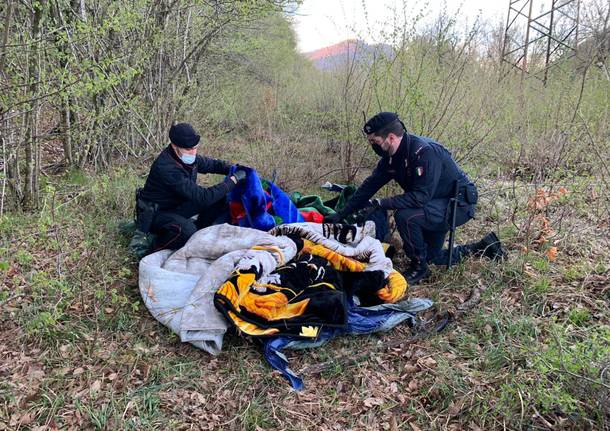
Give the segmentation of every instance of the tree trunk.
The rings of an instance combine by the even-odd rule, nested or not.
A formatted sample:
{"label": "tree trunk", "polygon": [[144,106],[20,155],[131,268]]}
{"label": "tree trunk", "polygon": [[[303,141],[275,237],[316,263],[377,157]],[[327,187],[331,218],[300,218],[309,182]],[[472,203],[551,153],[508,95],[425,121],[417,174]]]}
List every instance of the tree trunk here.
{"label": "tree trunk", "polygon": [[40,74],[39,56],[40,54],[40,25],[42,14],[42,6],[39,4],[34,4],[33,8],[31,34],[32,40],[35,41],[29,60],[28,68],[29,90],[29,94],[32,99],[31,109],[26,114],[24,127],[26,127],[25,152],[25,186],[23,204],[25,208],[30,209],[37,207],[39,195],[39,187],[38,180],[40,165],[39,167],[38,120],[39,100],[38,102],[37,97]]}
{"label": "tree trunk", "polygon": [[[62,144],[64,156],[63,163],[67,166],[73,166],[75,162],[74,157],[72,143],[72,113],[71,109],[72,105],[72,101],[69,95],[61,96],[60,109],[60,137]],[[54,24],[58,28],[65,27],[68,34],[73,25],[74,19],[73,20],[74,13],[69,11],[64,19],[64,12],[60,3],[56,0],[54,4],[50,9]],[[59,51],[66,57],[72,49],[70,38],[65,42],[61,42],[59,38],[59,31],[55,36],[55,43]],[[65,58],[60,57],[59,64],[60,70],[66,70],[68,62]]]}
{"label": "tree trunk", "polygon": [[64,163],[68,166],[72,166],[74,163],[71,134],[71,121],[70,100],[70,96],[65,96],[63,99],[61,111],[61,136],[62,144],[64,152]]}
{"label": "tree trunk", "polygon": [[8,40],[11,20],[13,11],[13,3],[11,0],[7,0],[9,1],[5,18],[4,23],[4,28],[2,38],[2,43],[3,49],[0,52],[0,78],[4,78],[4,64],[6,48],[4,48],[8,44]]}

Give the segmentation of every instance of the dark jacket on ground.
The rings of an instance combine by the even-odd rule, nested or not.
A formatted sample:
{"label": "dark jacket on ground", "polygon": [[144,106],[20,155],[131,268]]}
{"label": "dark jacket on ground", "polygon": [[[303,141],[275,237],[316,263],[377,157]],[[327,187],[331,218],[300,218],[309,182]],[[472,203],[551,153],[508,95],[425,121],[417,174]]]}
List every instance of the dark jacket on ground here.
{"label": "dark jacket on ground", "polygon": [[[429,208],[432,200],[447,198],[447,202],[453,193],[455,180],[459,180],[460,186],[470,183],[469,179],[452,158],[451,153],[440,144],[428,138],[405,133],[397,152],[392,156],[386,156],[381,159],[372,174],[365,180],[352,197],[342,212],[347,215],[365,206],[368,200],[380,189],[391,180],[395,180],[404,190],[403,194],[381,200],[381,208],[388,209],[423,208],[426,212],[431,209],[435,212],[444,212],[446,208],[445,203],[443,208]],[[440,206],[442,201],[435,201],[433,206]]]}
{"label": "dark jacket on ground", "polygon": [[236,185],[228,178],[216,185],[206,188],[197,185],[197,173],[203,173],[228,174],[230,165],[226,162],[197,155],[195,163],[187,165],[182,162],[170,145],[162,151],[153,163],[144,187],[141,193],[141,198],[147,201],[158,204],[160,211],[169,211],[187,202],[192,202],[202,207],[206,207],[214,204],[224,198]]}

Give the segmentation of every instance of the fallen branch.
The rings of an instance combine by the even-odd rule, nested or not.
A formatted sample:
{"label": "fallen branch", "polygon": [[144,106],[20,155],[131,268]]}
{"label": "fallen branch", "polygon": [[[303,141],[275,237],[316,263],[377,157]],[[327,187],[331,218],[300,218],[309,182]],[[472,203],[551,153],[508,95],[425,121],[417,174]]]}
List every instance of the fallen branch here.
{"label": "fallen branch", "polygon": [[477,287],[473,287],[468,298],[461,304],[456,307],[456,313],[459,317],[464,314],[471,309],[480,302],[481,298],[481,293],[485,291],[488,287],[480,285]]}

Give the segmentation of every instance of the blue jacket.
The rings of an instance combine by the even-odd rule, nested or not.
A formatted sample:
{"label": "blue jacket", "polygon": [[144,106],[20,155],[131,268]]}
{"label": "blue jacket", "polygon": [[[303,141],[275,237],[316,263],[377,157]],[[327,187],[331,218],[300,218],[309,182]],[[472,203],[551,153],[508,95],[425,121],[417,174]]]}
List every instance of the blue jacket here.
{"label": "blue jacket", "polygon": [[460,186],[464,186],[470,183],[469,179],[453,159],[450,152],[440,144],[428,138],[405,133],[397,151],[393,156],[385,156],[378,163],[372,174],[364,181],[347,204],[342,213],[347,215],[365,206],[370,198],[380,189],[391,180],[395,180],[401,187],[404,193],[381,200],[381,208],[388,209],[423,208],[427,211],[434,205],[433,212],[440,216],[445,212],[448,203],[453,194],[455,181],[459,181]]}
{"label": "blue jacket", "polygon": [[187,165],[182,162],[170,145],[161,152],[152,165],[144,187],[141,193],[141,198],[147,201],[158,204],[160,210],[171,210],[189,201],[195,202],[205,207],[213,204],[224,198],[236,185],[228,178],[216,185],[209,187],[202,187],[197,184],[197,173],[211,173],[227,175],[231,165],[223,161],[197,155],[195,163]]}

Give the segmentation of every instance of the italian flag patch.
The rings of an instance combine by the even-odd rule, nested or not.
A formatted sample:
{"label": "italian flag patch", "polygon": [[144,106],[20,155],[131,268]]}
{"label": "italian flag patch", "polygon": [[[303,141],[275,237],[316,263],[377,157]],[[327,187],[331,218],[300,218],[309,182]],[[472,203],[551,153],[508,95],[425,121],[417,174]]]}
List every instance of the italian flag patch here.
{"label": "italian flag patch", "polygon": [[415,170],[417,176],[423,176],[424,172],[424,170],[423,166],[417,166]]}

